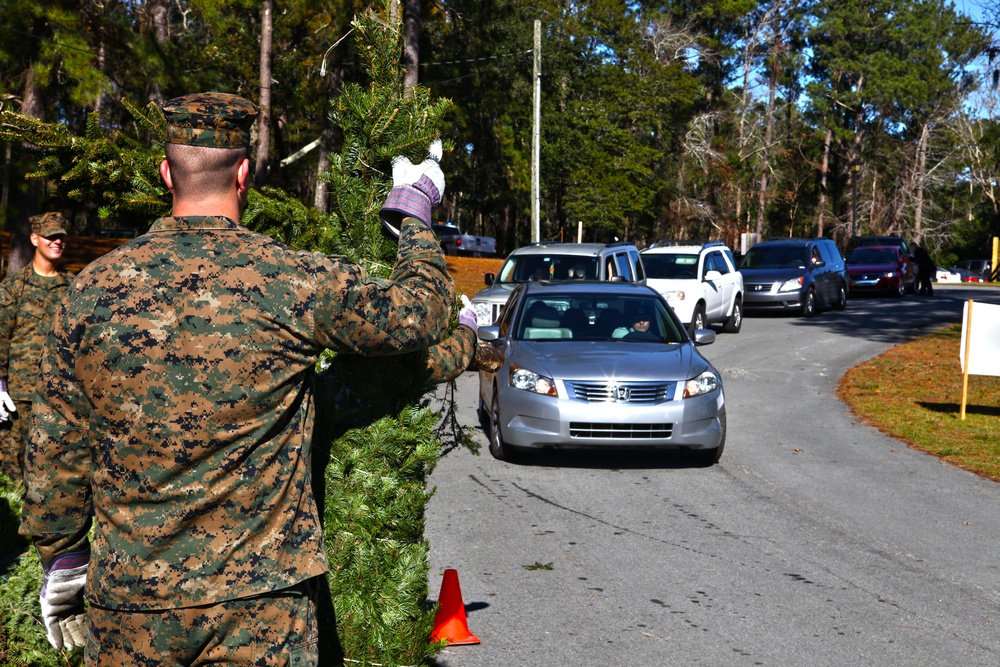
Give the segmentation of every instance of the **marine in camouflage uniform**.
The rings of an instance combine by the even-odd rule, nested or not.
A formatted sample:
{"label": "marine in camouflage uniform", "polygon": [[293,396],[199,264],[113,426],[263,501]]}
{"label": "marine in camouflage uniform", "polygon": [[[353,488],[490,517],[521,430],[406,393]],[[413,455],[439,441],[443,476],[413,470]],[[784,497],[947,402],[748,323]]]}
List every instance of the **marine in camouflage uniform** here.
{"label": "marine in camouflage uniform", "polygon": [[[30,419],[31,403],[46,335],[57,305],[69,287],[71,275],[59,268],[66,243],[66,218],[56,211],[31,217],[31,242],[36,247],[32,261],[21,270],[5,278],[0,285],[0,390],[8,395],[16,408],[0,424],[0,456],[3,472],[17,485],[23,478],[24,456]],[[10,405],[0,407],[5,414]]]}
{"label": "marine in camouflage uniform", "polygon": [[[97,260],[81,272],[54,320],[42,365],[26,464],[27,492],[20,531],[31,537],[47,574],[41,604],[50,642],[58,648],[86,645],[87,664],[100,664],[107,656],[131,665],[146,660],[192,664],[226,659],[228,664],[274,665],[316,663],[316,634],[312,585],[328,571],[315,499],[310,491],[310,449],[314,417],[314,368],[322,349],[381,356],[437,345],[448,322],[454,291],[441,250],[427,222],[445,184],[437,163],[413,165],[421,183],[395,183],[388,202],[404,197],[425,205],[396,210],[426,218],[403,217],[397,260],[389,280],[372,278],[346,259],[292,250],[235,222],[244,201],[249,162],[239,157],[227,195],[228,215],[199,214],[186,198],[199,183],[179,178],[194,147],[245,149],[256,110],[246,99],[210,92],[167,102],[167,158],[160,171],[174,195],[173,217],[157,219],[147,233]],[[250,604],[268,609],[271,628],[247,628],[245,608]],[[83,617],[81,588],[84,581],[91,610]],[[213,630],[212,649],[198,638],[205,629]],[[89,622],[90,642],[78,628]]]}

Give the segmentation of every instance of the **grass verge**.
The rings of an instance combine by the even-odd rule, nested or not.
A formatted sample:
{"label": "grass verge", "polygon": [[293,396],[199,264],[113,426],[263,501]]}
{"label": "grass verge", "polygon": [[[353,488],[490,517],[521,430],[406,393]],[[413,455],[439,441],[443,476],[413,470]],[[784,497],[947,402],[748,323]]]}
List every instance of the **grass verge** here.
{"label": "grass verge", "polygon": [[957,324],[895,347],[849,370],[839,384],[838,393],[859,420],[912,447],[929,453],[951,464],[996,481],[1000,479],[1000,377],[969,375],[965,419],[960,418],[963,380],[959,357],[961,325]]}

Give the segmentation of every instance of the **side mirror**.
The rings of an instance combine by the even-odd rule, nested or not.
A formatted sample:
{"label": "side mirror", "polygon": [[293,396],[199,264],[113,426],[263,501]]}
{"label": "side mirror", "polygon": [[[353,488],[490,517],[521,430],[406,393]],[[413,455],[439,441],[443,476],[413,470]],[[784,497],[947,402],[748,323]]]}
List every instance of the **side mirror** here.
{"label": "side mirror", "polygon": [[486,273],[484,277],[484,282],[486,286],[490,286],[494,284],[495,278],[495,274],[491,273]]}
{"label": "side mirror", "polygon": [[711,270],[706,272],[703,281],[717,281],[721,280],[723,276],[719,271],[715,270]]}
{"label": "side mirror", "polygon": [[479,339],[487,342],[499,339],[500,331],[499,326],[493,325],[489,325],[487,326],[480,326],[477,331]]}
{"label": "side mirror", "polygon": [[[716,338],[716,332],[711,329],[696,329],[694,333],[694,341],[696,345],[707,345],[715,342]],[[483,330],[480,327],[480,332]]]}

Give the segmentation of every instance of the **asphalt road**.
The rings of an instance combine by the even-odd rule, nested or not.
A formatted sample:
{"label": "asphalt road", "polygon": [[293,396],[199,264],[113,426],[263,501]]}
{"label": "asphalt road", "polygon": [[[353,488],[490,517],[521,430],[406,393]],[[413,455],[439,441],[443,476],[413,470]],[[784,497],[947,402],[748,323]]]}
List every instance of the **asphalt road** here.
{"label": "asphalt road", "polygon": [[[443,458],[429,480],[437,489],[428,507],[426,533],[431,545],[430,597],[438,597],[444,568],[457,569],[470,629],[482,643],[448,647],[438,656],[441,667],[521,666],[804,665],[996,666],[1000,662],[1000,485],[954,468],[856,422],[835,395],[837,381],[846,369],[898,343],[945,323],[959,322],[965,298],[1000,303],[1000,291],[939,286],[934,298],[852,300],[844,313],[827,311],[810,320],[791,317],[747,317],[740,335],[722,334],[702,351],[724,375],[730,435],[721,463],[711,468],[692,467],[678,456],[556,454],[513,465],[492,459],[479,429],[480,456],[456,450]],[[468,372],[458,380],[459,419],[475,425],[477,376]],[[958,419],[958,405],[937,407],[943,419]],[[956,351],[955,374],[940,381],[962,384]]]}

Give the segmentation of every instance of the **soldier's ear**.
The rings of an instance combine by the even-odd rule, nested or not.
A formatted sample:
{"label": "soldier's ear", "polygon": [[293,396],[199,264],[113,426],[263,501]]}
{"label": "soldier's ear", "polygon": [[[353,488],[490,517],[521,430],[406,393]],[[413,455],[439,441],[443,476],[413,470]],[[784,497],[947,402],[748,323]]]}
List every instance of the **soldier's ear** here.
{"label": "soldier's ear", "polygon": [[169,163],[165,159],[161,161],[159,170],[161,177],[169,191],[172,193],[173,191],[172,177],[170,171]]}
{"label": "soldier's ear", "polygon": [[248,158],[244,158],[238,165],[237,172],[238,185],[240,190],[246,190],[250,168],[250,163]]}

